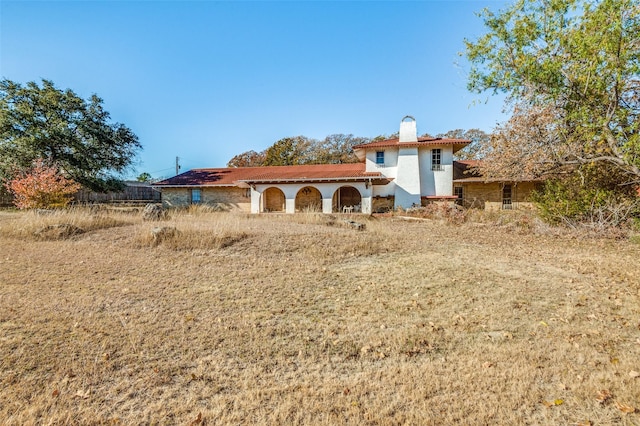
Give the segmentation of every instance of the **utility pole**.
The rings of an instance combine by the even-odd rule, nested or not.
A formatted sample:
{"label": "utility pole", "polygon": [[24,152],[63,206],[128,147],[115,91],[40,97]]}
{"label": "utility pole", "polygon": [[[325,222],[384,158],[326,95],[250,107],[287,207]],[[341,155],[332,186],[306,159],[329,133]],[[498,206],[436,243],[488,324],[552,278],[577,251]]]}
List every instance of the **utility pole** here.
{"label": "utility pole", "polygon": [[180,157],[176,156],[175,165],[175,169],[176,173],[174,174],[178,175],[180,172],[179,173],[180,167],[179,162],[179,158]]}

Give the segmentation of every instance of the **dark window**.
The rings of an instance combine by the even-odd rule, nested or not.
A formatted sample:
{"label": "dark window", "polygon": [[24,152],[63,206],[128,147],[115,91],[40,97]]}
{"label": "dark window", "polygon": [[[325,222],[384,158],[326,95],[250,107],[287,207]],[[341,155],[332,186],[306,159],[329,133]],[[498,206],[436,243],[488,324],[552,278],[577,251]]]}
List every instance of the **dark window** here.
{"label": "dark window", "polygon": [[192,189],[191,192],[191,203],[196,204],[201,202],[201,190],[199,189]]}
{"label": "dark window", "polygon": [[444,169],[441,163],[441,149],[433,149],[432,152],[432,170],[436,171],[440,171],[444,170]]}
{"label": "dark window", "polygon": [[457,186],[455,187],[454,188],[454,195],[457,197],[456,204],[461,205],[463,205],[463,187],[461,186]]}
{"label": "dark window", "polygon": [[505,184],[503,187],[502,194],[502,208],[505,209],[511,209],[512,207],[512,186],[510,185]]}
{"label": "dark window", "polygon": [[379,165],[383,165],[385,164],[384,157],[384,151],[377,151],[376,154],[376,164]]}

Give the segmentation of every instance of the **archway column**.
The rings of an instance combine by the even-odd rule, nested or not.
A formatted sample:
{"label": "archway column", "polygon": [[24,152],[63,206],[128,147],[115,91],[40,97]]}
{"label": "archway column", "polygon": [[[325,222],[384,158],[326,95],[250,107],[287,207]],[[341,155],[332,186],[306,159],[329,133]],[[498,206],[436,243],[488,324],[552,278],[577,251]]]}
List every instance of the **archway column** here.
{"label": "archway column", "polygon": [[370,191],[369,189],[367,197],[363,193],[361,200],[361,212],[364,214],[371,214],[372,212],[372,202],[371,189]]}
{"label": "archway column", "polygon": [[322,201],[322,212],[325,213],[332,213],[333,209],[333,198],[324,198],[323,196]]}
{"label": "archway column", "polygon": [[328,182],[326,183],[319,183],[271,184],[259,184],[251,188],[251,213],[258,213],[263,212],[265,208],[265,197],[264,192],[270,187],[277,187],[283,192],[285,199],[285,213],[292,214],[296,213],[296,196],[299,190],[307,186],[312,187],[320,191],[322,212],[329,214],[333,212],[333,196],[336,190],[345,185],[351,186],[357,189],[361,196],[361,212],[369,215],[372,211],[372,186],[364,182]]}
{"label": "archway column", "polygon": [[251,187],[251,213],[260,213],[262,210],[261,202],[261,198],[262,192],[257,190],[255,186]]}
{"label": "archway column", "polygon": [[291,198],[287,197],[285,201],[285,212],[291,214],[295,213],[295,195]]}

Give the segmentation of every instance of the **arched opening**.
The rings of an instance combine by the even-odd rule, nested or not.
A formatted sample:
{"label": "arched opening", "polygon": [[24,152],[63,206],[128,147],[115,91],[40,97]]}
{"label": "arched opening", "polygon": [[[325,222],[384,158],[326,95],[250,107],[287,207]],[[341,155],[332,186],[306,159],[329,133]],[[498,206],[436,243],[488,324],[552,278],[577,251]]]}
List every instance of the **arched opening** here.
{"label": "arched opening", "polygon": [[285,196],[282,190],[276,187],[270,187],[263,193],[264,201],[264,212],[285,212]]}
{"label": "arched opening", "polygon": [[349,186],[343,186],[338,188],[334,194],[332,203],[333,207],[333,212],[360,212],[362,199],[360,192],[355,187]]}
{"label": "arched opening", "polygon": [[308,186],[301,189],[297,194],[295,200],[295,211],[322,211],[322,197],[320,192],[316,188]]}

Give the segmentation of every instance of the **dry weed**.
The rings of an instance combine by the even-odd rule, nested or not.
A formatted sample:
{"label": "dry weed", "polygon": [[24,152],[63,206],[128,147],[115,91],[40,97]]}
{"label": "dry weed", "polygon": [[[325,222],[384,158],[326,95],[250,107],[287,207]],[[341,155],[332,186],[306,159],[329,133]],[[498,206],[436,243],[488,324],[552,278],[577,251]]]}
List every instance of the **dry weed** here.
{"label": "dry weed", "polygon": [[[155,246],[145,241],[153,226],[136,219],[120,227],[97,229],[66,241],[46,242],[0,237],[0,421],[4,424],[324,424],[610,424],[633,425],[639,422],[640,296],[640,246],[626,241],[514,232],[510,226],[455,226],[439,221],[401,221],[390,218],[358,218],[368,226],[363,232],[329,224],[330,219],[281,215],[248,216],[197,211],[175,213],[161,224],[179,230],[184,243],[172,241]],[[0,227],[25,220],[24,213],[0,214]],[[243,236],[241,240],[222,248],[212,236]]]}
{"label": "dry weed", "polygon": [[[12,220],[7,219],[0,222],[0,236],[17,238],[34,239],[65,239],[85,232],[89,232],[101,229],[123,226],[134,223],[135,219],[124,213],[107,212],[88,208],[70,208],[57,210],[32,210],[27,212],[17,213],[11,216]],[[47,230],[64,227],[75,228],[79,232],[48,232]]]}

